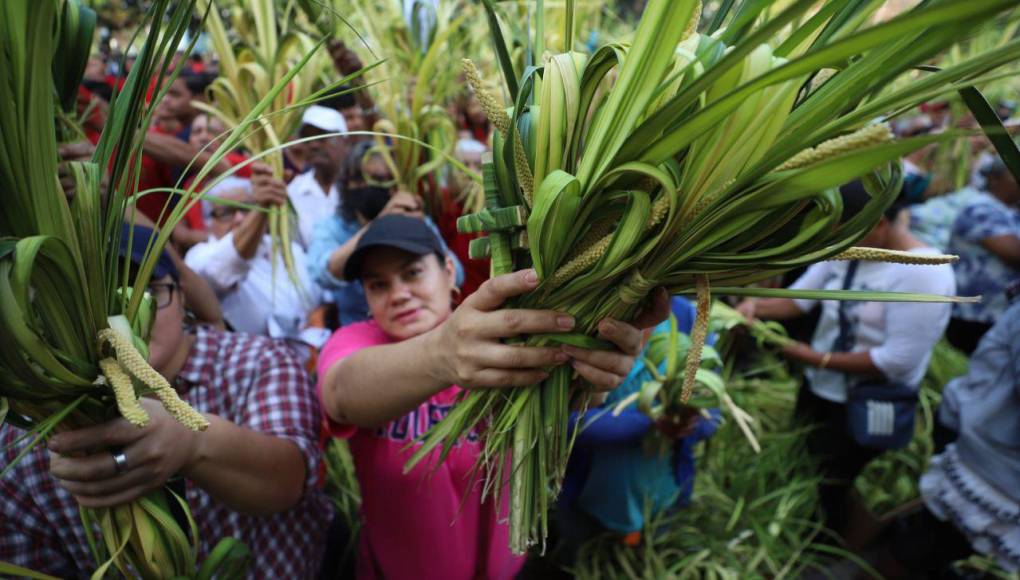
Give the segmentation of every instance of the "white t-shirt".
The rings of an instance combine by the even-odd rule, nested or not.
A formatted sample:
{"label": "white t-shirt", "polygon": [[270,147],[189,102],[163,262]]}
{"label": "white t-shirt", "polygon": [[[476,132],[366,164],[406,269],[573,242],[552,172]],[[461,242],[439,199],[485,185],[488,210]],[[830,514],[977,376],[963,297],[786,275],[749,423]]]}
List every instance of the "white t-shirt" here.
{"label": "white t-shirt", "polygon": [[297,287],[291,280],[282,259],[278,257],[275,272],[271,258],[272,243],[268,235],[264,236],[252,260],[246,260],[238,254],[233,242],[233,232],[223,237],[198,244],[189,250],[185,257],[185,263],[197,273],[209,282],[221,301],[224,319],[237,331],[283,339],[305,340],[302,331],[309,312],[317,306],[321,290],[308,276],[304,251],[295,243],[291,243],[294,261],[301,288]]}
{"label": "white t-shirt", "polygon": [[295,177],[288,185],[288,195],[297,215],[299,233],[301,239],[297,240],[304,250],[308,248],[313,238],[315,224],[321,220],[332,216],[336,213],[340,200],[338,189],[334,183],[328,192],[324,190],[315,178],[315,170],[311,169]]}
{"label": "white t-shirt", "polygon": [[[849,319],[854,352],[870,351],[871,360],[881,370],[888,380],[912,386],[918,386],[927,368],[933,346],[943,335],[950,316],[951,306],[945,303],[875,302],[846,301],[844,308]],[[950,265],[925,266],[861,261],[849,289],[858,290],[955,295],[955,278]],[[842,289],[849,262],[815,263],[792,285],[792,289],[820,289],[837,290]],[[820,397],[835,402],[846,402],[848,382],[853,376],[839,371],[810,367],[805,371],[813,392]],[[810,346],[817,352],[831,352],[839,333],[839,301],[822,301],[822,312]],[[818,300],[794,300],[799,309],[805,312],[811,310]],[[913,249],[912,253],[932,255],[939,254],[935,249],[925,247]]]}

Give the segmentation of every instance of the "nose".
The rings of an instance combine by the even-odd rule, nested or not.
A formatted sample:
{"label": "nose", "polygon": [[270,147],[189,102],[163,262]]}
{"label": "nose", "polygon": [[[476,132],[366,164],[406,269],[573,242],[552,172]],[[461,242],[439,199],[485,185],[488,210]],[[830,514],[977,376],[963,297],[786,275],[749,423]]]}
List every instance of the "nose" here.
{"label": "nose", "polygon": [[388,298],[391,305],[395,306],[399,306],[407,302],[411,297],[410,286],[398,279],[391,284]]}

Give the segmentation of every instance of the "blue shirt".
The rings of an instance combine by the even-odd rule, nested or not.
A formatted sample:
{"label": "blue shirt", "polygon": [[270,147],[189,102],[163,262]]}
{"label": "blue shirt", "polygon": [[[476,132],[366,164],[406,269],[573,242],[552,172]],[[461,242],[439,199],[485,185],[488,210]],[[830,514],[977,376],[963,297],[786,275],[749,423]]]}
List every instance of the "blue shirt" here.
{"label": "blue shirt", "polygon": [[959,255],[960,260],[955,267],[957,294],[961,296],[982,296],[982,302],[973,304],[953,304],[953,316],[968,321],[992,323],[1006,310],[1008,303],[1004,290],[1013,281],[1020,278],[1020,271],[1008,265],[980,244],[986,238],[1007,235],[1020,236],[1020,213],[1014,208],[1007,206],[994,196],[982,192],[976,194],[954,220],[948,253]]}
{"label": "blue shirt", "polygon": [[[620,401],[640,389],[643,383],[653,378],[640,357],[620,387],[609,394],[604,405],[579,417],[576,412],[571,415],[571,423],[582,422],[566,472],[561,501],[571,502],[612,531],[626,533],[642,529],[645,522],[646,502],[650,503],[651,513],[657,513],[677,505],[685,506],[689,503],[695,476],[694,447],[698,442],[711,436],[717,430],[720,414],[716,409],[710,410],[711,420],[700,420],[691,436],[679,440],[664,454],[644,450],[645,435],[655,428],[652,419],[631,406],[615,417],[610,410]],[[678,319],[678,328],[689,333],[693,318],[693,306],[683,298],[674,299],[673,307]],[[669,325],[668,320],[658,326],[652,333],[669,333]]]}
{"label": "blue shirt", "polygon": [[968,373],[946,384],[939,410],[939,421],[959,433],[956,445],[960,460],[1000,492],[1020,503],[1020,338],[1020,299],[999,316],[995,324],[982,338],[971,358]]}
{"label": "blue shirt", "polygon": [[[344,326],[370,319],[370,314],[364,291],[360,281],[347,282],[334,276],[328,269],[328,261],[334,250],[351,239],[362,227],[359,223],[345,220],[340,216],[335,214],[318,221],[314,227],[313,238],[308,250],[308,270],[311,278],[326,292],[330,295],[337,307],[340,325]],[[447,246],[434,223],[427,216],[425,220],[439,240],[445,253],[453,259],[456,269],[456,282],[459,287],[464,281],[463,267]]]}

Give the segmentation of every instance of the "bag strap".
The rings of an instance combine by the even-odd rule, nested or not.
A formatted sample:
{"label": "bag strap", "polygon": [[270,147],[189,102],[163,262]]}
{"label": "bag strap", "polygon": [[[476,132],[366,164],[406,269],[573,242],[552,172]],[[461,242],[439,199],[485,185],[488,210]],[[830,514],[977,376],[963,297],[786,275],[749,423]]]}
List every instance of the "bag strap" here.
{"label": "bag strap", "polygon": [[[847,310],[847,301],[840,301],[838,307],[839,329],[839,333],[833,343],[831,352],[848,352],[854,347],[854,338],[851,334],[851,324]],[[852,284],[854,278],[860,261],[854,260],[848,262],[847,270],[843,281],[842,290],[848,290]]]}

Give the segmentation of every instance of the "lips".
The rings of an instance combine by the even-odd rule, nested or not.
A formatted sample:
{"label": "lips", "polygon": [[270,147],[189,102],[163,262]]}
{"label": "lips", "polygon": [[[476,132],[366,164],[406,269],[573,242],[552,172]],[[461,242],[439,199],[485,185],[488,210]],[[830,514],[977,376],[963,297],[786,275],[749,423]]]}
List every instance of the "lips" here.
{"label": "lips", "polygon": [[405,325],[410,324],[418,320],[420,312],[420,309],[416,308],[397,313],[392,319],[396,322]]}

